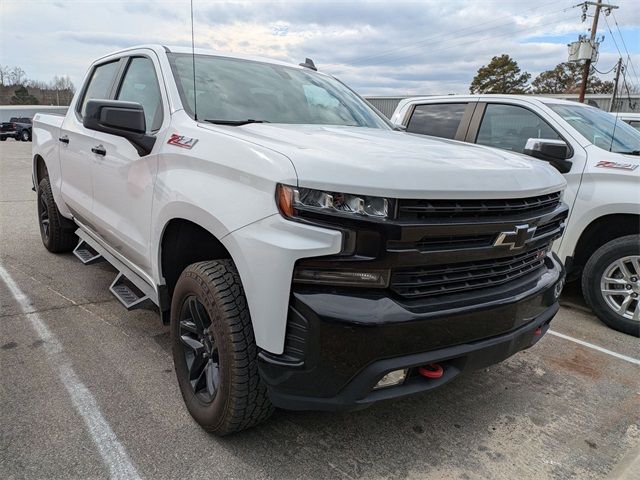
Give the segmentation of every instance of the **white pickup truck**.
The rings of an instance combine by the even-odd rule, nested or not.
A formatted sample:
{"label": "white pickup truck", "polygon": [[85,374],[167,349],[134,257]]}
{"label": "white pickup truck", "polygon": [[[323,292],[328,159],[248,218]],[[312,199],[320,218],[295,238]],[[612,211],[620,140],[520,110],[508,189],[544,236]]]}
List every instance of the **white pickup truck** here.
{"label": "white pickup truck", "polygon": [[392,117],[392,122],[412,133],[454,139],[526,154],[549,162],[565,175],[568,186],[563,198],[571,209],[564,236],[553,246],[566,266],[568,279],[580,279],[585,299],[596,315],[610,327],[636,336],[640,334],[640,133],[622,119],[584,104],[552,98],[515,95],[452,96],[414,97],[401,100]]}
{"label": "white pickup truck", "polygon": [[33,130],[33,173],[42,241],[50,252],[72,251],[86,264],[104,258],[119,270],[111,290],[128,309],[149,301],[157,305],[163,321],[170,324],[177,379],[190,415],[205,429],[223,435],[254,425],[267,417],[274,406],[292,409],[350,409],[439,387],[464,371],[496,363],[540,340],[557,310],[565,273],[550,245],[561,235],[569,208],[560,199],[567,182],[544,162],[485,147],[409,135],[397,130],[343,83],[317,71],[310,59],[299,66],[274,61],[159,46],[143,46],[114,53],[93,62],[65,117],[36,114]]}

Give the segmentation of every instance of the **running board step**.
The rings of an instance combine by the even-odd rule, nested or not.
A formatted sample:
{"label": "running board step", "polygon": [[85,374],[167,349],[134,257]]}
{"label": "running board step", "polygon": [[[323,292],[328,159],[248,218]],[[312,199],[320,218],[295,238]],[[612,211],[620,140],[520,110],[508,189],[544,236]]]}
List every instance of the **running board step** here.
{"label": "running board step", "polygon": [[73,251],[74,255],[85,265],[92,263],[102,258],[102,255],[98,252],[90,245],[86,241],[81,239],[76,247]]}
{"label": "running board step", "polygon": [[154,304],[159,305],[159,295],[157,290],[153,284],[151,279],[147,280],[111,252],[87,231],[79,227],[75,233],[80,238],[80,242],[74,251],[77,257],[85,264],[96,260],[102,258],[112,265],[118,272],[117,276],[109,288],[110,292],[128,309],[134,308],[148,300]]}
{"label": "running board step", "polygon": [[129,310],[134,308],[147,300],[151,299],[122,273],[119,273],[110,287],[110,290],[115,297]]}

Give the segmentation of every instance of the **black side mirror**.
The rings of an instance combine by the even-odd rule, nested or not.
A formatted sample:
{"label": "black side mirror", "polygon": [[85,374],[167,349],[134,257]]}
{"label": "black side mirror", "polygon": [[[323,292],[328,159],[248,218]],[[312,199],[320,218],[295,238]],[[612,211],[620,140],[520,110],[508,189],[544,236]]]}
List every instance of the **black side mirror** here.
{"label": "black side mirror", "polygon": [[146,134],[146,122],[143,107],[139,103],[110,100],[89,100],[86,105],[86,113],[83,120],[83,124],[85,128],[122,137],[128,140],[136,149],[140,156],[149,155],[155,143],[156,137]]}
{"label": "black side mirror", "polygon": [[566,159],[570,156],[570,151],[568,146],[563,140],[549,139],[528,138],[523,153],[532,157],[549,162],[553,166],[561,173],[566,173],[571,170],[572,162]]}

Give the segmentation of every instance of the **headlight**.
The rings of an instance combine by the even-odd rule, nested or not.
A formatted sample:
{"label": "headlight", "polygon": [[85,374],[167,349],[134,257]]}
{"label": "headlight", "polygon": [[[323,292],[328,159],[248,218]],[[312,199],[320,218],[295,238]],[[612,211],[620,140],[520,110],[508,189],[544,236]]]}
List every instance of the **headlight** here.
{"label": "headlight", "polygon": [[389,200],[385,198],[344,193],[324,191],[278,184],[276,191],[276,199],[281,213],[287,217],[295,217],[299,210],[317,211],[321,213],[355,215],[383,219],[389,216]]}

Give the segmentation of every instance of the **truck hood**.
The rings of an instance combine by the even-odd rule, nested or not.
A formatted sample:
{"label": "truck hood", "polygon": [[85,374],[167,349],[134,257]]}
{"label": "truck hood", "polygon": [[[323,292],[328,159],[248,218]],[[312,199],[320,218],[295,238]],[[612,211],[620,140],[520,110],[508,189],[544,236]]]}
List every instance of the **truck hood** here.
{"label": "truck hood", "polygon": [[282,153],[292,161],[298,177],[299,186],[337,191],[401,198],[518,198],[539,195],[563,189],[566,184],[563,176],[546,163],[521,155],[476,145],[397,131],[343,126],[271,124],[252,124],[240,127],[224,127],[227,133]]}

